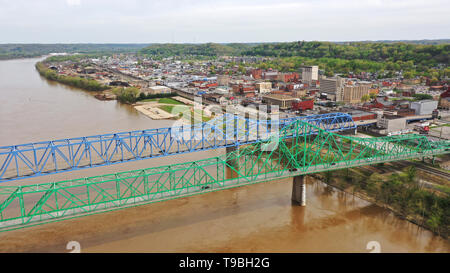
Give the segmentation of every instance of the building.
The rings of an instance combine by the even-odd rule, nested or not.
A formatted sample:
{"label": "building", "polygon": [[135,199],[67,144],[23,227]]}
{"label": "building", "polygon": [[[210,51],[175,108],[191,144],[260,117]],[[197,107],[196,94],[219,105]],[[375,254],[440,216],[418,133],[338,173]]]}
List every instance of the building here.
{"label": "building", "polygon": [[290,83],[286,85],[286,89],[290,91],[297,89],[303,88],[304,85],[299,83]]}
{"label": "building", "polygon": [[317,81],[318,79],[318,66],[304,66],[302,69],[302,81],[307,83],[311,83],[313,81]]}
{"label": "building", "polygon": [[225,94],[229,94],[230,93],[230,89],[231,88],[222,86],[217,88],[214,91],[215,93],[225,95]]}
{"label": "building", "polygon": [[381,109],[394,109],[395,107],[394,103],[387,98],[389,97],[377,97],[371,102],[365,103],[364,106],[365,108],[370,109],[376,108]]}
{"label": "building", "polygon": [[260,83],[256,83],[256,89],[257,89],[259,93],[263,94],[268,93],[270,93],[272,89],[272,83],[270,82],[258,82]]}
{"label": "building", "polygon": [[230,76],[228,75],[218,75],[217,78],[217,82],[219,86],[228,86],[230,80]]}
{"label": "building", "polygon": [[440,96],[439,103],[439,107],[440,107],[444,109],[450,109],[450,87],[448,87],[447,91],[443,92]]}
{"label": "building", "polygon": [[236,85],[232,85],[232,87],[233,93],[243,95],[247,95],[251,93],[254,95],[256,90],[255,91],[255,86],[251,84],[234,84]]}
{"label": "building", "polygon": [[262,70],[260,69],[253,69],[251,72],[252,77],[255,79],[261,79],[262,77]]}
{"label": "building", "polygon": [[278,72],[276,71],[264,71],[266,72],[262,72],[262,78],[266,80],[277,80],[278,78]]}
{"label": "building", "polygon": [[277,105],[278,105],[280,110],[284,110],[289,109],[292,107],[292,103],[297,99],[293,97],[288,95],[280,94],[272,94],[270,95],[266,95],[262,97],[262,99],[263,103],[267,103],[268,106]]}
{"label": "building", "polygon": [[326,93],[329,98],[331,94],[333,98],[335,96],[337,101],[337,96],[338,90],[339,89],[343,88],[344,84],[344,79],[339,77],[335,77],[337,78],[325,78],[320,80],[320,93]]}
{"label": "building", "polygon": [[369,90],[372,84],[368,84],[364,83],[365,84],[351,85],[347,85],[340,89],[337,90],[342,91],[337,93],[336,97],[336,101],[343,101],[343,102],[352,104],[353,103],[360,103],[363,96],[369,94]]}
{"label": "building", "polygon": [[358,82],[354,83],[349,80],[346,84],[345,79],[338,77],[334,78],[329,78],[321,79],[320,84],[320,93],[325,94],[328,98],[335,97],[336,102],[342,101],[346,103],[360,103],[361,99],[364,95],[368,95],[371,89],[372,83],[370,82]]}
{"label": "building", "polygon": [[292,109],[296,111],[302,111],[309,110],[313,110],[314,106],[314,101],[312,100],[301,100],[297,98],[293,103],[292,101]]}
{"label": "building", "polygon": [[438,101],[430,100],[423,100],[419,101],[411,102],[410,108],[415,110],[415,114],[418,115],[431,115],[433,111],[433,110],[437,109],[438,103]]}
{"label": "building", "polygon": [[377,119],[377,114],[372,112],[368,112],[359,110],[354,110],[350,112],[347,113],[352,116],[353,121],[359,121],[368,120]]}
{"label": "building", "polygon": [[377,127],[385,129],[385,133],[400,131],[406,128],[406,120],[408,120],[404,117],[386,115],[377,120]]}
{"label": "building", "polygon": [[292,72],[294,73],[279,73],[277,76],[277,80],[283,82],[295,82],[299,80],[300,76],[298,73]]}
{"label": "building", "polygon": [[168,94],[172,92],[171,88],[164,86],[153,86],[148,88],[148,93],[151,94]]}
{"label": "building", "polygon": [[292,91],[292,95],[295,97],[299,98],[307,96],[307,92],[308,93],[306,89],[295,89],[293,90]]}
{"label": "building", "polygon": [[413,109],[409,109],[410,108],[406,109],[401,109],[397,110],[397,115],[400,116],[406,117],[410,116],[414,116],[415,114],[415,110]]}

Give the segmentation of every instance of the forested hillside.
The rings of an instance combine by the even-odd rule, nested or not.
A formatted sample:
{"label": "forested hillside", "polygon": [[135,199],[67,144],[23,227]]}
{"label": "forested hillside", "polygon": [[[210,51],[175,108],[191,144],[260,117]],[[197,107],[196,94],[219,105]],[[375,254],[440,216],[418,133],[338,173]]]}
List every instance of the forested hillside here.
{"label": "forested hillside", "polygon": [[353,60],[357,59],[375,61],[389,61],[393,62],[402,61],[404,62],[411,61],[415,64],[430,65],[444,64],[448,65],[450,58],[450,44],[428,45],[423,45],[408,43],[370,43],[358,42],[341,44],[328,42],[302,42],[297,42],[265,44],[261,44],[244,51],[242,55],[259,56],[284,57],[291,57],[296,56],[314,58],[335,58],[347,60]]}

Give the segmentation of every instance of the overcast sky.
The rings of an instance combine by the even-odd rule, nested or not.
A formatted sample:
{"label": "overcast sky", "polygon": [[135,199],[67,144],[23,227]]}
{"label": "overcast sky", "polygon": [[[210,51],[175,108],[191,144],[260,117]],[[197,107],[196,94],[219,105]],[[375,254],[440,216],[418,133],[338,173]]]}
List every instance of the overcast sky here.
{"label": "overcast sky", "polygon": [[315,40],[342,41],[365,40],[436,39],[450,38],[450,0],[444,0],[283,0],[110,0],[0,0],[0,43],[111,43],[220,42],[257,42]]}

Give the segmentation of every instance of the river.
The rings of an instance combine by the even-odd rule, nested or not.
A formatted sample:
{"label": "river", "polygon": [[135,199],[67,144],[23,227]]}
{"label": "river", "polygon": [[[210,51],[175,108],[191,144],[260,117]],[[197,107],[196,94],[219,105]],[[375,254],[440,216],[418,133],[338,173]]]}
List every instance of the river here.
{"label": "river", "polygon": [[[0,252],[15,251],[23,252],[36,251],[66,252],[67,241],[79,241],[84,252],[150,252],[154,251],[167,252],[175,251],[198,252],[370,252],[366,248],[367,242],[374,241],[379,243],[382,252],[450,252],[450,242],[396,216],[391,212],[348,194],[328,188],[323,182],[310,179],[307,185],[307,207],[292,206],[290,199],[292,182],[285,179],[195,196],[62,221],[24,229],[0,233]],[[98,101],[90,93],[45,80],[35,70],[34,65],[39,59],[21,59],[17,60],[0,61],[0,146],[47,140],[170,126],[173,121],[154,121],[139,113],[130,106],[113,101]],[[5,183],[2,185],[41,183],[169,164],[196,160],[221,154],[224,150],[217,150],[134,162],[45,176]]]}

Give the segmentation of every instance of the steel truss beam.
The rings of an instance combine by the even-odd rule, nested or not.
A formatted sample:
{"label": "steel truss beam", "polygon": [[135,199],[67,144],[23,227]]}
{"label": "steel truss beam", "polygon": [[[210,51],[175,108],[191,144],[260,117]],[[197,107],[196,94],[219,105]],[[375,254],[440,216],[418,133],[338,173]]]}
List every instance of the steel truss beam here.
{"label": "steel truss beam", "polygon": [[450,153],[450,142],[431,142],[426,137],[417,135],[408,135],[374,138],[361,138],[339,135],[319,128],[303,121],[297,120],[285,125],[276,140],[266,140],[248,145],[222,156],[191,162],[104,175],[52,183],[13,187],[7,186],[0,187],[0,228],[7,229],[22,227],[44,221],[57,221],[71,217],[115,209],[128,206],[171,199],[276,179],[332,170],[392,161]]}
{"label": "steel truss beam", "polygon": [[254,143],[262,139],[266,139],[288,124],[296,120],[303,120],[325,130],[332,131],[339,131],[357,128],[350,115],[342,113],[332,113],[334,114],[316,115],[277,120],[256,120],[227,114],[208,122],[185,126],[144,130],[66,139],[0,147],[0,182],[22,179],[26,178],[76,170],[164,156],[235,146]]}

